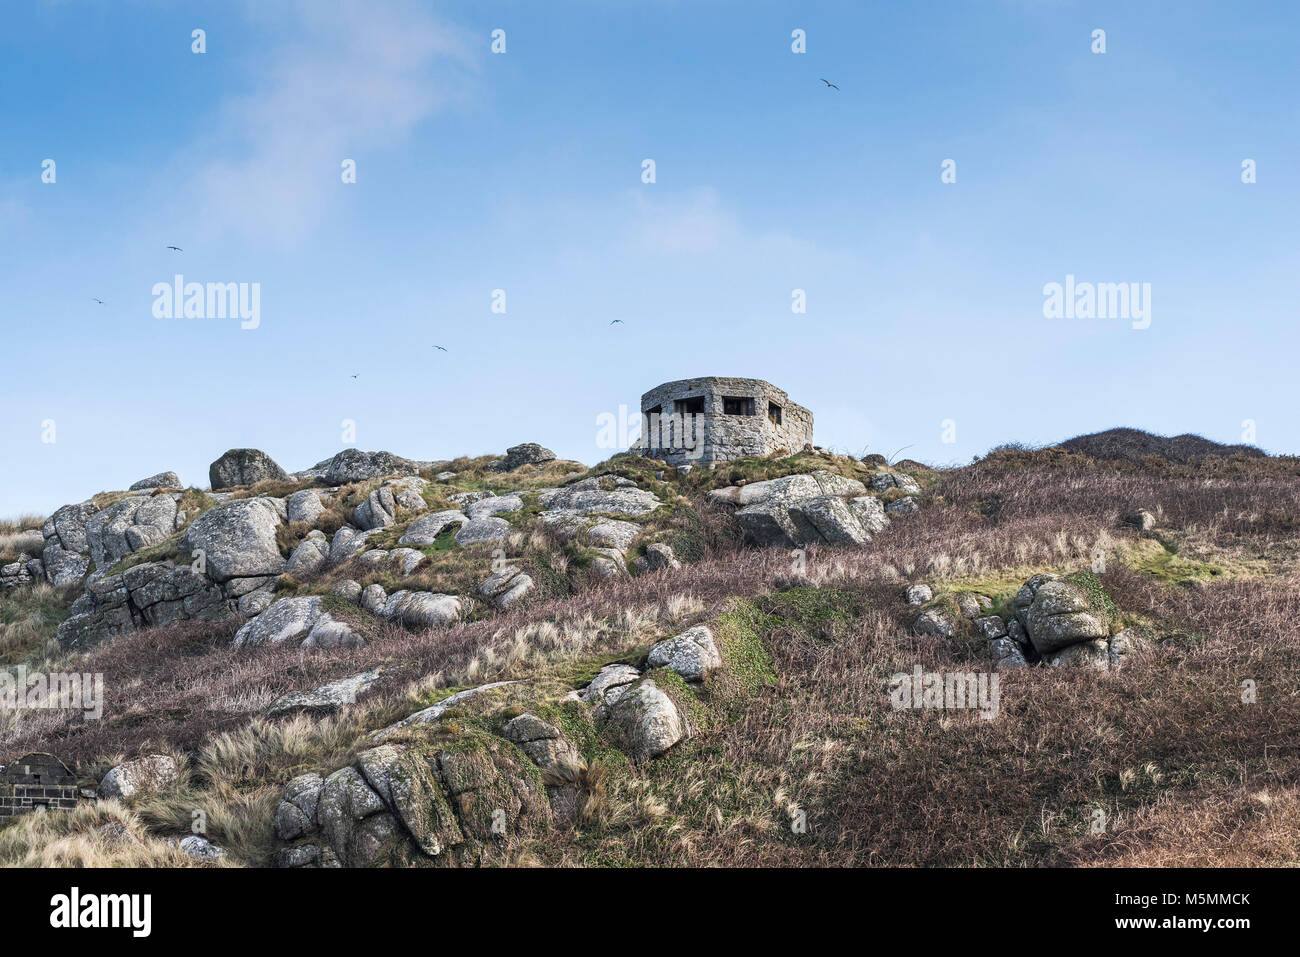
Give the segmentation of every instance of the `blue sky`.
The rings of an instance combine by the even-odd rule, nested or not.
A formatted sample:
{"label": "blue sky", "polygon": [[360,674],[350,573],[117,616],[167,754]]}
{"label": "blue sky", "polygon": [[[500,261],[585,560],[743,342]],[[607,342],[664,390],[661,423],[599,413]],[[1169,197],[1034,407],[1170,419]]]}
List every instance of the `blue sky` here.
{"label": "blue sky", "polygon": [[[342,421],[356,422],[356,446],[429,459],[495,452],[528,440],[589,463],[601,460],[595,421],[665,380],[701,375],[762,376],[814,411],[819,444],[955,464],[1008,440],[1042,444],[1119,424],[1240,442],[1245,419],[1269,451],[1300,452],[1294,409],[1300,160],[1294,3],[976,1],[972,2],[512,2],[9,0],[0,12],[0,372],[2,376],[0,515],[47,510],[167,468],[203,487],[208,463],[229,447],[259,447],[295,471],[343,448]],[[1116,319],[1045,319],[1042,286],[1072,274],[1081,281],[1151,283],[1151,327]],[[187,281],[260,283],[260,326],[219,318],[155,318],[153,287],[181,272]],[[806,290],[807,313],[791,312],[792,289]],[[207,53],[191,53],[193,29],[206,30]],[[357,183],[341,182],[342,160],[356,160]],[[806,30],[807,53],[792,53],[792,30]],[[492,290],[505,289],[507,313],[491,312]],[[1256,160],[1258,182],[1241,183],[1245,158]],[[505,30],[506,53],[490,52],[492,30]],[[940,182],[943,160],[956,161],[957,182]],[[1106,54],[1090,52],[1096,28],[1106,30]],[[56,183],[41,182],[44,159],[56,160]],[[656,183],[640,181],[645,158],[656,161]]]}

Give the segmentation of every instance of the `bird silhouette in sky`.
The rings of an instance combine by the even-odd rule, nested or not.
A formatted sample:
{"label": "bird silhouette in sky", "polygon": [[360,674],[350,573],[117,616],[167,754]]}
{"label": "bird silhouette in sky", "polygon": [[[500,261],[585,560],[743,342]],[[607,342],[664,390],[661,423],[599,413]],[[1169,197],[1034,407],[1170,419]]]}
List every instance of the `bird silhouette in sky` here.
{"label": "bird silhouette in sky", "polygon": [[435,345],[434,348],[445,352],[449,351],[446,348],[440,345]]}
{"label": "bird silhouette in sky", "polygon": [[354,379],[358,378],[358,374],[354,374],[350,376]]}
{"label": "bird silhouette in sky", "polygon": [[93,297],[92,296],[92,301],[102,305],[104,302],[103,300]]}
{"label": "bird silhouette in sky", "polygon": [[180,247],[172,245],[165,246],[165,248],[179,252],[184,250]]}
{"label": "bird silhouette in sky", "polygon": [[616,319],[611,321],[610,325],[617,324],[622,324],[623,320],[620,319]]}
{"label": "bird silhouette in sky", "polygon": [[839,91],[839,87],[822,77],[821,80],[828,87]]}

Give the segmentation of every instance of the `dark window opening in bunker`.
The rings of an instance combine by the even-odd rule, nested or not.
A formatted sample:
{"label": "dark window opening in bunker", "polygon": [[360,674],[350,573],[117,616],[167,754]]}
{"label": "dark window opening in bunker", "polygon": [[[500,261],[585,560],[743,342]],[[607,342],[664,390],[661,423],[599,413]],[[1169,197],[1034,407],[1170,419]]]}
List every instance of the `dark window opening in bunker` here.
{"label": "dark window opening in bunker", "polygon": [[725,415],[748,416],[754,415],[754,399],[745,397],[729,397],[723,396],[723,411]]}

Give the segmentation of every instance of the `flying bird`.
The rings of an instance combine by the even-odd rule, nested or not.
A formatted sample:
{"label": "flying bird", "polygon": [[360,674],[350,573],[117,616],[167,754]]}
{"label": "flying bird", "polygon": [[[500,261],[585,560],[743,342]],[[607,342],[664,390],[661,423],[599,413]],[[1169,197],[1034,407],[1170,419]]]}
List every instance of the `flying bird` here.
{"label": "flying bird", "polygon": [[839,91],[839,87],[824,78],[820,78],[823,83],[828,87]]}
{"label": "flying bird", "polygon": [[439,345],[437,345],[433,347],[435,348],[445,352],[449,351],[444,347]]}
{"label": "flying bird", "polygon": [[358,374],[354,374],[350,376],[354,379],[358,378]]}
{"label": "flying bird", "polygon": [[104,304],[104,301],[100,299],[93,297],[92,296],[92,301],[94,301],[99,304]]}
{"label": "flying bird", "polygon": [[616,320],[612,320],[610,324],[622,324],[624,320],[618,319],[614,319]]}
{"label": "flying bird", "polygon": [[165,246],[165,248],[179,252],[184,250],[180,247],[172,245]]}

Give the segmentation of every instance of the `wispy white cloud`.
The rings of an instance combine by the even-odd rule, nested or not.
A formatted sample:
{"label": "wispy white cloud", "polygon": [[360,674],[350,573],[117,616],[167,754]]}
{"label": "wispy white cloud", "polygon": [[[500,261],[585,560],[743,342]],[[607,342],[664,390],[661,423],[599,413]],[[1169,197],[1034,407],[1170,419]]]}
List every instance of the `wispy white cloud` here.
{"label": "wispy white cloud", "polygon": [[287,7],[259,5],[250,10],[259,27],[277,38],[268,50],[250,61],[250,92],[225,102],[211,138],[196,151],[206,157],[189,185],[190,203],[203,225],[291,243],[316,224],[330,192],[340,187],[341,161],[399,145],[417,125],[448,103],[465,96],[465,80],[473,65],[469,39],[460,29],[439,21],[417,4],[405,0],[381,5],[357,0],[301,0]]}

